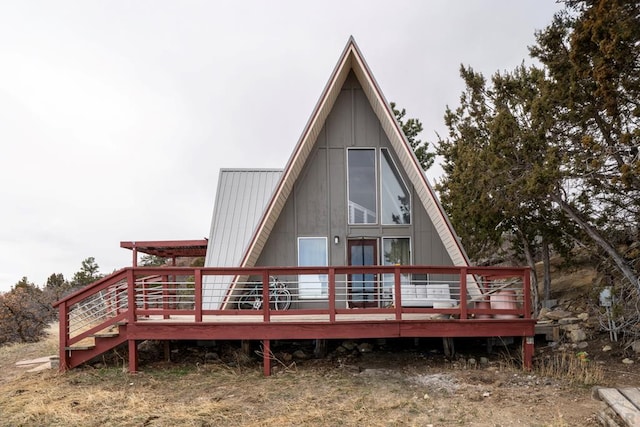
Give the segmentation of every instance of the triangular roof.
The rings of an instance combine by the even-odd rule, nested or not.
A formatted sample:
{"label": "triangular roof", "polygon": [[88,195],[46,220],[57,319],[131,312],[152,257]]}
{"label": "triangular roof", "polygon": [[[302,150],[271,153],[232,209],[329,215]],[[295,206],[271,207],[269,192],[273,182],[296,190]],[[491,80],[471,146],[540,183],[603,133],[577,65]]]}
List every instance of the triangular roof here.
{"label": "triangular roof", "polygon": [[469,265],[468,258],[457,237],[450,222],[418,162],[388,103],[368,67],[353,37],[350,37],[344,50],[307,124],[287,164],[275,190],[245,251],[239,266],[244,267],[254,267],[304,165],[317,139],[350,71],[355,74],[385,133],[398,156],[401,164],[415,188],[419,199],[425,209],[454,265]]}

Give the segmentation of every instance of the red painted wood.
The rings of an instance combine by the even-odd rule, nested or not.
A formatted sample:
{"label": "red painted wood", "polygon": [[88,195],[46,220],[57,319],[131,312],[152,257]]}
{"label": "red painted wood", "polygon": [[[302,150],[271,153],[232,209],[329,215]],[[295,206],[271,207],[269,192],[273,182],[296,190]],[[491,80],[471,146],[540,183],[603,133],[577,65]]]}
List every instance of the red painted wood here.
{"label": "red painted wood", "polygon": [[137,344],[136,340],[130,339],[128,341],[128,350],[129,356],[128,354],[129,372],[134,373],[138,371],[138,359]]}
{"label": "red painted wood", "polygon": [[196,322],[201,322],[203,317],[202,310],[203,301],[202,300],[202,272],[199,268],[195,270],[195,290],[194,288],[195,296],[195,312],[196,310],[195,319]]}
{"label": "red painted wood", "polygon": [[270,376],[271,374],[271,359],[270,340],[263,340],[263,368],[264,376]]}
{"label": "red painted wood", "polygon": [[468,319],[468,311],[467,300],[468,302],[467,293],[467,269],[463,267],[460,271],[460,314],[459,319]]}
{"label": "red painted wood", "polygon": [[395,314],[396,320],[400,320],[402,315],[402,308],[401,275],[399,267],[400,266],[396,266],[394,270],[394,296],[395,302],[394,300]]}
{"label": "red painted wood", "polygon": [[68,351],[65,353],[69,354],[68,361],[70,369],[78,366],[106,352],[127,341],[126,326],[122,325],[119,330],[119,335],[114,337],[99,338],[95,338],[95,347],[90,350],[76,350]]}
{"label": "red painted wood", "polygon": [[335,269],[331,268],[329,270],[329,280],[328,284],[329,288],[328,292],[329,302],[329,310],[330,322],[333,323],[336,321],[336,290],[335,273]]}
{"label": "red painted wood", "polygon": [[265,323],[270,321],[270,313],[269,294],[270,290],[269,285],[270,279],[269,270],[264,270],[262,274],[262,288],[263,300],[262,309]]}
{"label": "red painted wood", "polygon": [[70,368],[69,363],[68,352],[65,350],[68,345],[68,315],[67,308],[66,304],[61,304],[58,306],[59,310],[59,363],[60,363],[59,367],[60,371],[64,371]]}
{"label": "red painted wood", "polygon": [[[100,330],[126,319],[125,335],[117,339],[130,342],[130,367],[137,371],[136,340],[151,339],[167,340],[182,339],[219,339],[242,340],[374,338],[411,337],[476,337],[509,336],[533,337],[535,320],[531,319],[530,307],[529,268],[398,266],[324,267],[212,268],[187,268],[181,267],[159,268],[130,268],[119,271],[58,302],[60,317],[61,369],[70,368],[112,347],[117,341],[96,340],[97,349],[82,352],[73,351],[70,357],[63,349]],[[328,275],[329,296],[324,309],[290,309],[282,312],[271,310],[266,302],[260,311],[231,309],[227,310],[202,310],[202,277],[208,275],[241,276],[260,276],[263,282],[264,301],[268,301],[269,276],[298,275],[302,271]],[[451,274],[459,277],[462,298],[459,307],[441,309],[401,306],[401,274],[418,274]],[[354,272],[380,275],[394,274],[395,306],[387,308],[337,309],[336,275],[347,276]],[[524,299],[516,310],[477,309],[467,306],[467,273],[492,279],[516,277],[523,283],[522,295]],[[140,309],[135,305],[135,278],[142,279],[151,275],[160,275],[165,283],[172,277],[193,275],[195,279],[194,295],[195,307],[191,309],[178,309],[166,297],[158,309],[143,305]],[[124,303],[122,313],[72,338],[68,335],[68,313],[71,306],[103,290],[108,290],[107,305],[114,313],[122,297]],[[164,317],[183,315],[192,316],[193,321],[164,323],[141,318],[138,322],[137,316],[158,315]],[[254,322],[246,323],[247,317],[208,324],[205,315],[259,315]],[[452,316],[446,319],[408,320],[405,314],[426,313]],[[520,317],[512,319],[472,319],[469,315],[513,314]],[[523,344],[523,363],[530,367],[533,352],[533,342]],[[358,314],[389,314],[393,320],[357,319]],[[292,315],[325,315],[324,320],[292,321]],[[350,314],[349,320],[340,319],[341,314]]]}
{"label": "red painted wood", "polygon": [[136,320],[135,287],[135,283],[134,270],[129,268],[126,272],[127,284],[127,298],[128,302],[127,317],[129,323],[134,323]]}

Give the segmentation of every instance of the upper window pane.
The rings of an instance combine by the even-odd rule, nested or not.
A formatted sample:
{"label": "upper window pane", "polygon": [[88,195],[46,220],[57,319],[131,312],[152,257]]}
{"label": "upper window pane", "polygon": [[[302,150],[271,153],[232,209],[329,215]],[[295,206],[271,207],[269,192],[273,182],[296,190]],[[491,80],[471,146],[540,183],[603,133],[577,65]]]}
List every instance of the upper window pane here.
{"label": "upper window pane", "polygon": [[373,224],[377,223],[376,195],[376,162],[375,149],[350,149],[347,154],[348,160],[348,216],[350,224]]}
{"label": "upper window pane", "polygon": [[381,202],[382,224],[410,224],[410,215],[411,210],[409,192],[391,158],[388,149],[381,149]]}

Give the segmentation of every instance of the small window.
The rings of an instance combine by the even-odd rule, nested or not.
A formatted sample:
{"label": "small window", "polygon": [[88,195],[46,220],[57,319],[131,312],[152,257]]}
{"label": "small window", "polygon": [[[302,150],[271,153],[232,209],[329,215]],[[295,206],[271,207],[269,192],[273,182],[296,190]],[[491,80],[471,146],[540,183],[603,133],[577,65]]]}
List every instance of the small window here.
{"label": "small window", "polygon": [[381,149],[381,210],[382,224],[388,225],[399,224],[410,224],[411,220],[411,209],[409,192],[396,167],[387,149]]}
{"label": "small window", "polygon": [[[327,237],[300,237],[298,240],[298,266],[328,266],[327,243]],[[327,298],[328,294],[327,289],[327,275],[323,274],[307,274],[303,275],[299,275],[298,281],[299,285],[299,296],[301,299],[308,298]]]}
{"label": "small window", "polygon": [[376,179],[376,153],[375,149],[348,149],[347,154],[348,176],[348,220],[349,224],[377,224],[377,202]]}

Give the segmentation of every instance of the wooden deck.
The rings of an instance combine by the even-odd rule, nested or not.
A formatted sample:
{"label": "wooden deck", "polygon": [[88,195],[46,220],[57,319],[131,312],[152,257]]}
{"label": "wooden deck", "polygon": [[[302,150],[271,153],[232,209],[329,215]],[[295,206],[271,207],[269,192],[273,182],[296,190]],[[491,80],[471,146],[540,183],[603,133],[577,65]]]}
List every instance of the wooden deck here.
{"label": "wooden deck", "polygon": [[635,387],[630,387],[626,388],[600,388],[595,391],[595,396],[604,402],[604,408],[599,412],[598,417],[601,424],[610,427],[629,427],[640,426],[640,389]]}
{"label": "wooden deck", "polygon": [[[530,315],[528,269],[512,269],[453,267],[396,266],[392,267],[372,267],[280,268],[226,269],[192,268],[129,268],[121,270],[58,302],[60,314],[60,365],[63,370],[75,367],[118,345],[127,343],[129,351],[129,370],[138,370],[137,343],[146,340],[260,340],[265,348],[264,371],[267,376],[270,372],[269,348],[271,340],[314,339],[345,339],[423,337],[521,337],[523,345],[523,363],[525,368],[531,368],[535,322]],[[225,304],[225,308],[213,310],[204,308],[202,292],[203,277],[210,275],[229,277],[263,277],[263,298],[268,301],[269,277],[276,274],[280,277],[292,277],[309,271],[326,273],[328,290],[324,305],[304,305],[307,301],[297,299],[296,284],[289,281],[293,302],[286,311],[278,311],[266,305],[257,310],[234,309],[234,304]],[[394,277],[392,300],[367,308],[351,308],[345,288],[348,276],[356,270],[381,277]],[[401,278],[427,276],[432,280],[439,275],[446,275],[451,305],[430,303],[420,307],[403,307]],[[513,297],[508,306],[489,304],[490,296],[509,285]],[[474,285],[482,290],[482,296],[467,291],[467,280],[474,280]],[[226,299],[233,301],[234,295],[230,293]]]}

